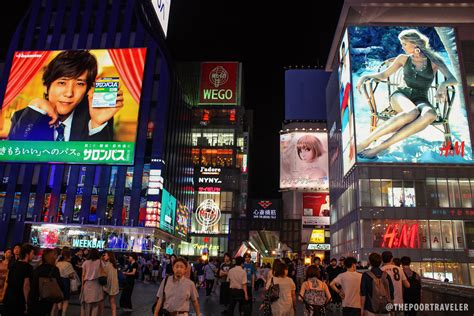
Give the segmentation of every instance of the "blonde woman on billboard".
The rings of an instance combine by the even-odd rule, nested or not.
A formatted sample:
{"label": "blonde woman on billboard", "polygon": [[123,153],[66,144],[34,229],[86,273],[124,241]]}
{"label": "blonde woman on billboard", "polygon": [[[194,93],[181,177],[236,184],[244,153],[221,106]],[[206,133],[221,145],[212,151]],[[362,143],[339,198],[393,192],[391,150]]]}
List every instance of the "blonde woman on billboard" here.
{"label": "blonde woman on billboard", "polygon": [[[384,80],[401,68],[403,69],[404,86],[398,88],[390,97],[390,103],[397,114],[370,133],[368,137],[357,144],[358,156],[362,158],[375,159],[378,153],[403,140],[423,130],[436,120],[438,114],[428,99],[428,91],[434,79],[436,73],[439,69],[447,79],[437,88],[436,98],[441,102],[446,99],[446,86],[457,84],[457,81],[440,56],[431,49],[428,37],[413,28],[401,32],[398,37],[405,53],[398,56],[388,68],[381,72],[362,76],[357,84],[358,93],[365,81],[372,78]],[[379,138],[390,133],[394,133],[390,137],[371,147]]]}
{"label": "blonde woman on billboard", "polygon": [[296,144],[297,154],[300,160],[304,162],[302,169],[297,171],[299,176],[298,178],[311,179],[319,179],[327,176],[327,173],[321,168],[317,166],[318,158],[322,156],[325,151],[322,143],[317,137],[313,135],[308,134],[299,138]]}

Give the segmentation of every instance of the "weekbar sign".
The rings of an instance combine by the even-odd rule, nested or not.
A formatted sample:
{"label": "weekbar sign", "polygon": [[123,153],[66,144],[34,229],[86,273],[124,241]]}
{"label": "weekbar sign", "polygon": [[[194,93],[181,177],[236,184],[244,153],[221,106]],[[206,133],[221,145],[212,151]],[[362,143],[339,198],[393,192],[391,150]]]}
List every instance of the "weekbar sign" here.
{"label": "weekbar sign", "polygon": [[201,64],[200,88],[199,105],[238,105],[239,84],[240,84],[239,66],[239,62],[205,62]]}

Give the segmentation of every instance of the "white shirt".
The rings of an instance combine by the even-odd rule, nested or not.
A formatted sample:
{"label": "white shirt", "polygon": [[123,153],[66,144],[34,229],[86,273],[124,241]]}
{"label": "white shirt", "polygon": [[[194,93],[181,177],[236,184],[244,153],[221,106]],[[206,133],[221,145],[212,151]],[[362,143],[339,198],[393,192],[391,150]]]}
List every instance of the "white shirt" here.
{"label": "white shirt", "polygon": [[361,302],[360,289],[362,274],[358,272],[354,271],[347,271],[340,274],[331,282],[331,284],[335,283],[341,285],[343,292],[345,296],[342,302],[342,306],[344,307],[361,308]]}
{"label": "white shirt", "polygon": [[[69,141],[71,133],[71,130],[74,113],[76,111],[73,111],[68,117],[67,119],[62,122],[58,121],[57,123],[62,123],[64,126],[64,141]],[[95,135],[96,134],[102,131],[108,123],[109,122],[106,122],[98,127],[94,128],[91,127],[91,121],[89,120],[88,124],[89,136]],[[43,110],[31,105],[28,107],[44,115],[47,115],[46,111]],[[55,141],[58,135],[58,134],[55,128],[54,130],[54,139]]]}
{"label": "white shirt", "polygon": [[398,267],[392,264],[386,264],[381,267],[381,270],[387,272],[387,273],[390,277],[392,281],[394,289],[394,304],[403,304],[403,280],[406,280],[406,277],[401,267]]}
{"label": "white shirt", "polygon": [[242,287],[247,285],[247,274],[245,270],[240,266],[237,266],[231,269],[230,269],[226,280],[230,282],[229,287],[232,289],[242,289],[244,288]]}

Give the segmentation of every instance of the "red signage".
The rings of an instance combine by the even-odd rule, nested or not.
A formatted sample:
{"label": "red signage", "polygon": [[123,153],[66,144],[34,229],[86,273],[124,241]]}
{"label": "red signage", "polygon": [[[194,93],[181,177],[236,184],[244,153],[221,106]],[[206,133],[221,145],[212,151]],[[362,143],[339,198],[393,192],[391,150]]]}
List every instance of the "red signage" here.
{"label": "red signage", "polygon": [[199,102],[200,105],[238,105],[239,81],[239,62],[203,62],[201,65],[200,91]]}
{"label": "red signage", "polygon": [[303,193],[303,216],[330,216],[329,193]]}
{"label": "red signage", "polygon": [[401,225],[401,229],[399,224],[389,224],[384,234],[381,247],[384,248],[409,248],[416,249],[420,248],[420,241],[418,231],[418,224],[412,224],[409,228],[407,224]]}

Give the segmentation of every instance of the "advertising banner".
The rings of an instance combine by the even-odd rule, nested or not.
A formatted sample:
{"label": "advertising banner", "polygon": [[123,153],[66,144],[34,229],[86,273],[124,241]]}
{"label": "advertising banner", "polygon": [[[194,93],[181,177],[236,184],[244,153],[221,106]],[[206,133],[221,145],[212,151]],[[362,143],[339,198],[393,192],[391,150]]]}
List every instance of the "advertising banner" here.
{"label": "advertising banner", "polygon": [[327,134],[323,132],[292,132],[280,135],[280,188],[285,189],[289,189],[308,188],[316,190],[328,190],[328,163],[327,140]]}
{"label": "advertising banner", "polygon": [[303,193],[303,216],[325,216],[330,217],[330,212],[329,193]]}
{"label": "advertising banner", "polygon": [[350,52],[355,122],[355,127],[357,142],[357,161],[367,163],[399,163],[464,164],[473,162],[472,151],[465,101],[454,29],[450,27],[438,27],[422,26],[418,27],[386,26],[358,26],[349,28]]}
{"label": "advertising banner", "polygon": [[138,116],[146,52],[146,48],[122,49],[72,50],[66,51],[29,51],[15,52],[0,116],[0,139],[4,140],[0,147],[0,161],[19,162],[42,162],[129,165],[133,164],[135,144],[138,124]]}
{"label": "advertising banner", "polygon": [[179,202],[178,201],[178,206],[176,210],[176,226],[175,224],[176,235],[181,238],[186,239],[187,239],[188,234],[189,230],[189,225],[190,217],[188,208],[183,204]]}
{"label": "advertising banner", "polygon": [[278,219],[281,213],[280,208],[280,200],[275,199],[269,200],[251,199],[249,201],[249,205],[248,209],[250,214],[250,218],[255,219]]}
{"label": "advertising banner", "polygon": [[160,219],[160,229],[174,235],[175,229],[175,219],[177,202],[175,197],[168,192],[167,190],[163,189],[162,192],[161,210]]}
{"label": "advertising banner", "polygon": [[240,83],[239,62],[203,62],[201,65],[201,70],[199,96],[199,105],[238,105],[240,97]]}
{"label": "advertising banner", "polygon": [[314,229],[311,234],[310,239],[310,243],[319,244],[324,243],[325,241],[325,233],[324,229]]}
{"label": "advertising banner", "polygon": [[311,228],[315,226],[326,226],[330,225],[330,217],[310,216],[302,216],[302,222],[303,228]]}
{"label": "advertising banner", "polygon": [[339,51],[339,65],[338,69],[339,81],[339,91],[341,126],[342,143],[343,165],[343,174],[345,175],[355,163],[355,157],[356,153],[354,133],[354,114],[353,103],[351,93],[351,74],[350,72],[351,68],[350,63],[351,61],[349,51],[348,33],[346,30]]}

